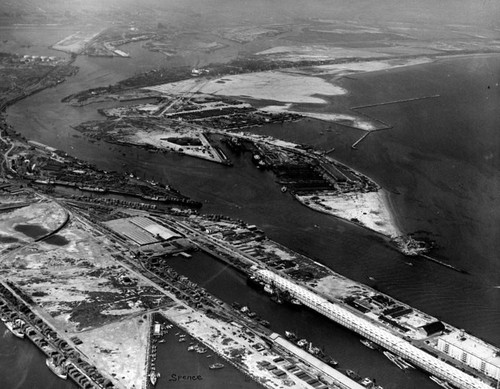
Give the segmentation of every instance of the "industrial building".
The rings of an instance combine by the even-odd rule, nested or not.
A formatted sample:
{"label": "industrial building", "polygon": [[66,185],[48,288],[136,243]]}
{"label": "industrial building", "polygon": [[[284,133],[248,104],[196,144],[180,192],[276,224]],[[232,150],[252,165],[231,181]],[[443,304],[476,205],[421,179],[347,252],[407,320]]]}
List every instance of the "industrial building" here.
{"label": "industrial building", "polygon": [[290,342],[285,339],[278,334],[274,333],[270,337],[273,342],[286,350],[300,359],[306,361],[310,365],[319,369],[324,375],[328,377],[328,381],[336,387],[342,389],[363,389],[364,387],[359,384],[332,367]]}
{"label": "industrial building", "polygon": [[292,297],[297,299],[306,306],[368,339],[389,351],[435,376],[448,382],[461,389],[491,389],[490,385],[476,378],[416,347],[402,337],[396,335],[375,321],[363,317],[357,312],[340,303],[331,301],[284,277],[268,270],[260,269],[255,272],[256,277],[282,290],[288,291]]}
{"label": "industrial building", "polygon": [[137,216],[139,217],[124,218],[108,221],[104,223],[105,225],[118,234],[133,241],[137,246],[142,246],[181,237],[180,235],[146,217]]}
{"label": "industrial building", "polygon": [[497,379],[500,375],[500,356],[497,349],[475,337],[465,333],[464,331],[458,330],[439,337],[437,341],[437,349],[451,357],[493,378]]}

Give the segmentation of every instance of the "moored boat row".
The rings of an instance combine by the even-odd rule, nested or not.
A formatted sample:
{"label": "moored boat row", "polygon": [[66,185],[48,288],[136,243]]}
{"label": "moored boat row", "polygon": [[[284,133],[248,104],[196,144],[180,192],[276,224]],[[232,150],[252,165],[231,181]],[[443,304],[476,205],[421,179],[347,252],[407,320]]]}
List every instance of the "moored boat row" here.
{"label": "moored boat row", "polygon": [[400,357],[395,355],[388,351],[383,351],[384,356],[385,356],[393,363],[401,369],[404,370],[415,367]]}
{"label": "moored boat row", "polygon": [[429,376],[430,379],[440,386],[446,389],[454,389],[449,383],[434,376]]}

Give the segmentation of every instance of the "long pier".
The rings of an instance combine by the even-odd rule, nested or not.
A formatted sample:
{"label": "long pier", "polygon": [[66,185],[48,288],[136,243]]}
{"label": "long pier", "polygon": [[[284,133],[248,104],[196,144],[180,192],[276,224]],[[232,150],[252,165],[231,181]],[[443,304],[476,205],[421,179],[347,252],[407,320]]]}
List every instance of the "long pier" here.
{"label": "long pier", "polygon": [[357,149],[357,147],[356,146],[367,137],[370,133],[370,131],[368,131],[354,143],[351,146],[352,149]]}
{"label": "long pier", "polygon": [[301,303],[341,325],[357,333],[433,375],[446,381],[461,389],[491,389],[490,385],[437,358],[413,345],[408,341],[379,326],[368,319],[362,318],[345,307],[324,298],[304,287],[286,278],[267,270],[260,269],[255,272],[256,276],[282,290],[288,291],[292,297],[298,299]]}
{"label": "long pier", "polygon": [[396,100],[384,102],[365,105],[359,106],[351,107],[352,110],[382,106],[396,104],[409,102],[421,100],[431,99],[441,97],[439,96],[441,95],[437,94],[436,95],[432,95],[417,97],[405,99]]}

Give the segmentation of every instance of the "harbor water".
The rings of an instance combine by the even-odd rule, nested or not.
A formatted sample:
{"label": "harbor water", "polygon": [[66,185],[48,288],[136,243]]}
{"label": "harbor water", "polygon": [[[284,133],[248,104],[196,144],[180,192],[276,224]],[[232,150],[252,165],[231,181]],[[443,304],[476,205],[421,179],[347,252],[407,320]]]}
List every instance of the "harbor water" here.
{"label": "harbor water", "polygon": [[[111,104],[95,104],[77,108],[60,102],[63,97],[87,88],[111,84],[149,67],[168,64],[162,57],[133,44],[123,49],[132,53],[132,59],[79,57],[74,64],[81,69],[76,76],[57,86],[29,97],[8,108],[8,123],[26,137],[63,150],[107,170],[122,170],[168,183],[204,205],[201,212],[225,214],[258,225],[271,238],[299,252],[310,256],[346,276],[371,285],[388,294],[500,346],[500,288],[500,265],[496,256],[499,251],[500,201],[497,194],[500,187],[498,145],[500,118],[495,111],[500,104],[500,60],[498,56],[466,57],[384,72],[369,73],[337,81],[350,93],[331,102],[332,113],[336,104],[352,106],[410,98],[439,93],[441,98],[368,108],[365,113],[392,125],[392,129],[370,134],[354,151],[350,146],[363,134],[358,131],[314,120],[262,127],[252,131],[312,145],[327,150],[335,147],[332,156],[370,176],[391,193],[391,202],[399,223],[405,232],[427,231],[439,246],[432,255],[468,271],[470,275],[456,273],[432,263],[408,259],[389,247],[384,239],[352,224],[308,209],[281,192],[272,173],[257,170],[246,155],[231,155],[235,167],[227,167],[183,156],[157,153],[98,142],[90,143],[71,127],[82,122],[99,118],[97,109]],[[204,254],[198,253],[189,260],[175,259],[171,265],[225,301],[247,304],[280,332],[289,329],[325,348],[344,367],[374,378],[385,388],[433,388],[438,387],[419,372],[402,372],[382,355],[361,345],[355,335],[314,313],[276,305],[264,295],[247,287],[244,278],[233,270]],[[27,341],[17,340],[7,334],[0,338],[0,386],[19,389],[72,387],[71,383],[61,381],[49,372],[39,351]],[[191,387],[206,387],[194,382]]]}

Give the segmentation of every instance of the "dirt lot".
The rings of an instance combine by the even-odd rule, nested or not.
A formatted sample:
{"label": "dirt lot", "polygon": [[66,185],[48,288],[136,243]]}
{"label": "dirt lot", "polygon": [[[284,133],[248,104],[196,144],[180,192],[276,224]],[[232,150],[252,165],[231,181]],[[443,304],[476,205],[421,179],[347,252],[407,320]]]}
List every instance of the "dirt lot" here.
{"label": "dirt lot", "polygon": [[[119,264],[112,256],[113,244],[104,236],[96,236],[91,227],[71,215],[69,224],[56,235],[60,238],[53,241],[31,243],[18,248],[3,257],[0,263],[0,273],[16,284],[40,306],[51,315],[57,328],[72,332],[95,327],[115,321],[129,315],[144,312],[148,309],[163,305],[170,300],[162,295],[154,288]],[[18,216],[14,220],[32,226],[45,217],[47,221],[44,226],[58,225],[64,211],[54,203],[44,202],[14,211]],[[49,215],[58,215],[59,211],[59,217],[55,219]]]}

